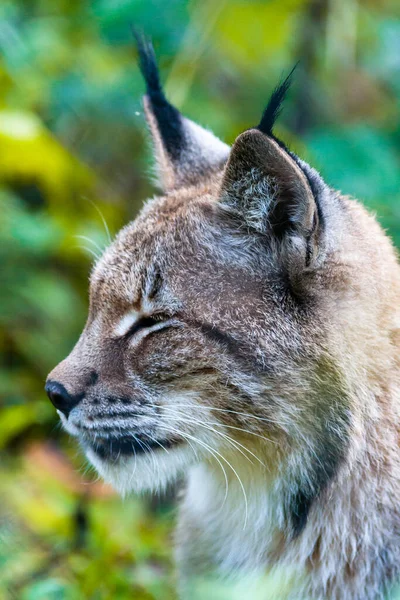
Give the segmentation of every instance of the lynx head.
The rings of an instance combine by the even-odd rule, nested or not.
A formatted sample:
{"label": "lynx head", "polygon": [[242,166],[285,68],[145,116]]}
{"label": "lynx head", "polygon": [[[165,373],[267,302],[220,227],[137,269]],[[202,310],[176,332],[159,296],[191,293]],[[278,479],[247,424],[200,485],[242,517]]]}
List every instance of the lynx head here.
{"label": "lynx head", "polygon": [[231,148],[178,112],[163,95],[151,44],[140,38],[139,49],[141,69],[147,85],[144,107],[153,140],[163,195],[148,201],[137,219],[122,229],[93,269],[90,284],[90,308],[86,326],[72,353],[49,374],[46,389],[67,431],[78,438],[86,454],[101,475],[121,491],[157,489],[176,479],[195,463],[208,461],[229,470],[241,461],[261,461],[274,471],[283,473],[291,482],[287,502],[296,531],[302,528],[312,499],[321,492],[345,453],[349,418],[346,390],[342,379],[340,361],[328,342],[335,333],[327,324],[343,291],[343,268],[337,259],[347,216],[339,196],[325,185],[318,173],[287,149],[271,132],[290,79],[275,89],[258,126],[241,133]]}

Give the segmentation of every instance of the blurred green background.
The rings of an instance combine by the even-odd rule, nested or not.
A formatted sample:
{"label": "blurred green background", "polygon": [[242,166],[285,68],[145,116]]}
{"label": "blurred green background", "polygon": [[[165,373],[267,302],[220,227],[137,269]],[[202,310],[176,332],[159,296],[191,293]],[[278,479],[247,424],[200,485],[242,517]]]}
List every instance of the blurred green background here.
{"label": "blurred green background", "polygon": [[137,66],[130,25],[141,28],[153,39],[169,98],[189,117],[211,128],[230,144],[239,132],[257,123],[272,87],[295,62],[301,61],[277,133],[321,171],[329,184],[357,197],[378,214],[380,219],[400,246],[400,8],[398,0],[275,0],[271,1],[185,0],[2,0],[0,4],[0,299],[0,396],[0,598],[29,600],[56,599],[108,599],[167,600],[175,598],[172,554],[173,502],[132,498],[123,501],[89,472],[74,443],[58,427],[58,417],[42,391],[46,374],[72,347],[84,323],[87,309],[87,280],[93,258],[107,243],[106,221],[112,235],[137,212],[146,196],[154,193],[149,176],[152,167],[141,104],[144,88]]}

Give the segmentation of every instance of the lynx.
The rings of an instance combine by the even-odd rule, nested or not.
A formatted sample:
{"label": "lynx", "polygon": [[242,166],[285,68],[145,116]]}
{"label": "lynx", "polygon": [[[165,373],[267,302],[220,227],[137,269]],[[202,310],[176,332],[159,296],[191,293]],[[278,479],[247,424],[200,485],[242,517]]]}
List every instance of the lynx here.
{"label": "lynx", "polygon": [[[231,148],[175,109],[164,96],[151,42],[138,36],[140,67],[147,85],[144,107],[154,146],[162,195],[149,200],[135,220],[122,229],[97,263],[91,275],[89,316],[82,334],[71,354],[50,373],[45,388],[67,431],[77,438],[91,464],[122,494],[132,491],[158,490],[183,478],[176,542],[181,598],[192,599],[202,583],[213,581],[242,599],[259,597],[317,600],[368,600],[384,598],[400,574],[400,355],[400,270],[393,246],[376,221],[359,203],[328,187],[318,172],[293,153],[274,133],[274,125],[290,82],[290,76],[274,90],[259,124],[239,135]],[[280,590],[272,597],[263,583],[274,572],[283,575]]]}

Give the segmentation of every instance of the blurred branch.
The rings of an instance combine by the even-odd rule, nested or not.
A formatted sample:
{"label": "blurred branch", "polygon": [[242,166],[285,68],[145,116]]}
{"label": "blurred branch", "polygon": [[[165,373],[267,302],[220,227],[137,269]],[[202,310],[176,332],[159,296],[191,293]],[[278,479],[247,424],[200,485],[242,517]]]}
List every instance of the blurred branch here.
{"label": "blurred branch", "polygon": [[344,68],[349,70],[354,69],[356,62],[358,0],[329,0],[329,5],[327,13],[326,34],[326,63],[328,68]]}
{"label": "blurred branch", "polygon": [[[170,100],[177,108],[181,108],[185,101],[190,89],[197,68],[199,64],[200,59],[206,48],[209,38],[217,20],[228,0],[199,0],[192,11],[190,23],[185,32],[182,40],[181,47],[173,63],[167,80],[165,84],[165,90],[167,95]],[[190,71],[185,71],[184,77],[182,77],[182,69],[190,63]]]}
{"label": "blurred branch", "polygon": [[315,89],[315,85],[320,49],[325,38],[326,22],[328,10],[328,0],[312,0],[309,4],[303,16],[297,48],[298,48],[296,55],[299,59],[298,76],[297,74],[298,82],[296,86],[297,92],[296,102],[293,111],[291,126],[294,132],[300,136],[304,133],[309,130],[316,120],[317,104]]}

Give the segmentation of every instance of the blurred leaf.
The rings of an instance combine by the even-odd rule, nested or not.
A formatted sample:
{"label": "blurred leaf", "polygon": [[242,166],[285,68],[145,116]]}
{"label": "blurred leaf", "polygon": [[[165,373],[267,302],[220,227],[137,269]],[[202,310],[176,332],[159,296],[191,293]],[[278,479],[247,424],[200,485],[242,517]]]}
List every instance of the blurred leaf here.
{"label": "blurred leaf", "polygon": [[22,596],[22,600],[76,600],[80,597],[79,590],[77,587],[62,581],[55,579],[45,579],[45,580],[34,583],[25,590]]}
{"label": "blurred leaf", "polygon": [[[9,440],[10,440],[29,426],[37,422],[38,410],[39,407],[35,405],[28,406],[24,404],[15,406],[6,407],[2,409],[2,416],[0,422],[0,450],[6,446]],[[48,412],[46,403],[45,407],[47,414]]]}
{"label": "blurred leaf", "polygon": [[324,177],[330,184],[345,193],[363,200],[369,201],[384,196],[387,202],[392,202],[399,193],[400,187],[400,178],[399,159],[396,148],[384,134],[366,126],[358,126],[351,129],[333,129],[315,130],[312,134],[307,136],[307,143],[322,171]]}

